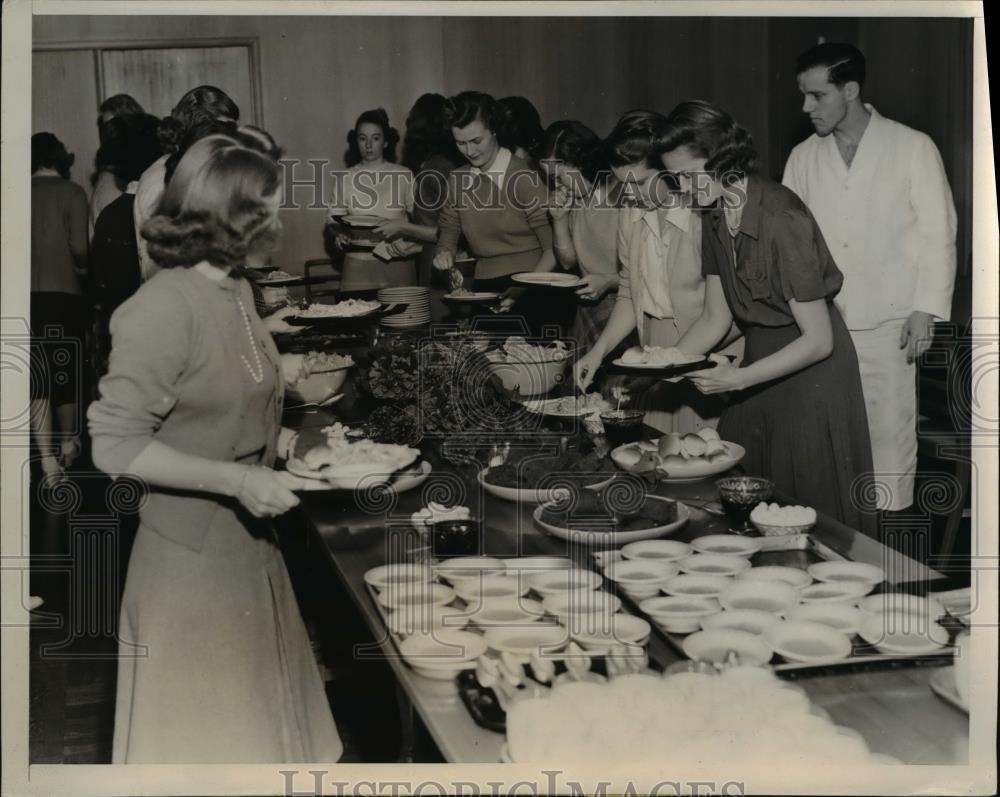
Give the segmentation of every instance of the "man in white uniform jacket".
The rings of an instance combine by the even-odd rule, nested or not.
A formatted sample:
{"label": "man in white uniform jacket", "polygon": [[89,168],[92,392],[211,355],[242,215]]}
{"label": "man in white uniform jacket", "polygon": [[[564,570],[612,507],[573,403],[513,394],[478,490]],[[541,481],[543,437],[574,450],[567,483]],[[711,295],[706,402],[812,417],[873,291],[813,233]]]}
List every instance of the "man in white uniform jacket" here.
{"label": "man in white uniform jacket", "polygon": [[848,44],[823,43],[801,54],[797,66],[798,85],[804,96],[803,110],[810,118],[817,132],[793,149],[785,168],[783,183],[798,194],[813,214],[844,278],[843,288],[836,299],[856,346],[868,416],[880,510],[902,510],[912,505],[917,453],[915,363],[930,344],[934,320],[949,320],[956,265],[956,212],[941,158],[933,141],[925,134],[883,117],[860,97],[865,77],[865,58],[859,50]]}

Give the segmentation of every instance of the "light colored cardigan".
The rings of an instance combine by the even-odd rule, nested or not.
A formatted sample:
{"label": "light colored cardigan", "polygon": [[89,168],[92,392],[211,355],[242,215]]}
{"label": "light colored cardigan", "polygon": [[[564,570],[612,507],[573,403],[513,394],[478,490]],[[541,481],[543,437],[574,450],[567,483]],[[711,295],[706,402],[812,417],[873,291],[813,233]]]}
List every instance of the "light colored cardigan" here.
{"label": "light colored cardigan", "polygon": [[500,190],[488,176],[474,174],[469,165],[457,168],[449,176],[448,195],[439,215],[438,251],[457,252],[459,237],[464,236],[471,252],[478,259],[475,276],[479,279],[490,279],[533,269],[542,253],[552,248],[552,232],[546,209],[547,192],[543,181],[522,158],[512,156]]}
{"label": "light colored cardigan", "polygon": [[617,301],[630,302],[634,308],[638,337],[643,340],[644,312],[641,259],[647,256],[649,237],[654,236],[653,242],[661,257],[663,270],[666,275],[674,320],[681,334],[691,327],[701,314],[704,305],[705,285],[701,262],[702,236],[701,218],[697,213],[681,209],[667,210],[665,228],[661,233],[658,212],[631,208],[620,213],[618,233],[619,285]]}

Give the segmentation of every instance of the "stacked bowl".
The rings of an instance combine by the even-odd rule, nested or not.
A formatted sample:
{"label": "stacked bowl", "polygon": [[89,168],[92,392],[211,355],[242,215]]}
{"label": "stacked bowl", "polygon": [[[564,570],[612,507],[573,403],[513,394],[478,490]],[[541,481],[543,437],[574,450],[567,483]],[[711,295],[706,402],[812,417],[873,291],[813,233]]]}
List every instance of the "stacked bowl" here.
{"label": "stacked bowl", "polygon": [[389,287],[378,290],[377,297],[379,301],[386,304],[405,304],[406,308],[400,313],[387,315],[380,319],[380,323],[383,327],[392,328],[406,328],[424,325],[430,323],[429,289],[425,287],[409,286]]}

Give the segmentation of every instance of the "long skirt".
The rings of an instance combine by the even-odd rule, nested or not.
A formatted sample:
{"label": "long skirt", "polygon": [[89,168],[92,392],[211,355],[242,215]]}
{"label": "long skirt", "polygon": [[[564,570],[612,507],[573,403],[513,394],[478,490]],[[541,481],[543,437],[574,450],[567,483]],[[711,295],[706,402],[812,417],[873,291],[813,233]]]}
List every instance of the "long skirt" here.
{"label": "long skirt", "polygon": [[117,696],[112,763],[253,763],[336,762],[342,754],[342,746],[281,554],[270,539],[252,537],[233,515],[232,523],[213,523],[202,550],[198,552],[170,540],[142,524],[132,552],[121,612]]}
{"label": "long skirt", "polygon": [[[747,452],[742,464],[747,473],[772,479],[777,489],[800,504],[807,505],[873,537],[877,533],[871,493],[872,457],[866,411],[854,346],[839,311],[831,305],[831,319],[834,335],[834,351],[828,358],[791,375],[733,395],[720,420],[718,430],[721,438],[741,444]],[[745,329],[746,349],[744,363],[748,365],[783,348],[801,334],[796,324],[778,328],[752,326]]]}

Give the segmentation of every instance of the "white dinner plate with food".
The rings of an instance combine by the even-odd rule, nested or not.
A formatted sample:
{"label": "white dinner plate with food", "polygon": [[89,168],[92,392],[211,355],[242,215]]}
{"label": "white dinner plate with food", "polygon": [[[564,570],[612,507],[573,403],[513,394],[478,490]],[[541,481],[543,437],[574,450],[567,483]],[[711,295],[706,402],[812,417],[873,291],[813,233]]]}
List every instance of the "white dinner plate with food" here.
{"label": "white dinner plate with food", "polygon": [[763,636],[774,651],[790,661],[817,664],[842,660],[849,657],[853,651],[850,637],[823,624],[803,621],[780,622],[766,629]]}
{"label": "white dinner plate with food", "polygon": [[262,288],[269,287],[277,287],[286,286],[298,283],[302,281],[304,277],[288,274],[270,274],[255,281],[255,285]]}
{"label": "white dinner plate with food", "polygon": [[948,631],[936,621],[928,621],[924,618],[905,612],[886,612],[867,616],[859,631],[860,637],[883,653],[902,655],[924,655],[936,653],[947,645],[949,638]]}
{"label": "white dinner plate with food", "polygon": [[478,482],[488,494],[501,499],[517,503],[527,503],[542,504],[555,501],[562,496],[566,495],[566,488],[555,487],[546,489],[520,488],[494,484],[489,482],[486,477],[491,468],[485,468],[476,475]]}
{"label": "white dinner plate with food", "polygon": [[729,555],[749,558],[761,550],[763,544],[761,540],[734,534],[710,534],[693,539],[690,546],[696,553]]}
{"label": "white dinner plate with food", "polygon": [[584,396],[568,396],[546,399],[533,399],[522,401],[523,405],[530,411],[551,417],[572,418],[595,414],[611,409],[611,403],[599,393],[592,393]]}
{"label": "white dinner plate with food", "polygon": [[686,355],[673,348],[654,347],[633,347],[624,352],[622,356],[612,361],[613,365],[622,368],[642,371],[662,370],[677,367],[690,366],[696,363],[707,366],[711,361],[701,355]]}
{"label": "white dinner plate with food", "polygon": [[882,568],[867,563],[847,561],[827,561],[814,564],[808,568],[808,572],[816,581],[825,582],[834,582],[859,583],[877,585],[885,580],[885,574]]}
{"label": "white dinner plate with food", "polygon": [[[543,512],[556,503],[542,503],[534,510],[533,517],[537,525],[553,536],[561,539],[602,544],[619,545],[636,541],[660,538],[676,532],[686,524],[690,517],[691,511],[688,506],[677,501],[677,519],[670,523],[647,528],[622,531],[583,529],[569,528],[548,523],[542,519]],[[646,500],[672,500],[650,495]]]}
{"label": "white dinner plate with food", "polygon": [[[743,446],[729,441],[722,441],[725,451],[710,457],[693,457],[686,459],[681,455],[670,455],[659,459],[654,468],[665,482],[673,482],[677,483],[698,481],[725,472],[739,463],[747,453]],[[630,472],[642,472],[634,470],[637,466],[642,468],[643,455],[650,452],[648,444],[644,446],[637,443],[628,443],[617,447],[610,452],[611,459],[623,470]]]}
{"label": "white dinner plate with food", "polygon": [[555,272],[522,272],[511,275],[510,279],[514,282],[524,285],[563,288],[575,288],[585,284],[583,280],[574,275]]}
{"label": "white dinner plate with food", "polygon": [[382,303],[377,301],[354,299],[346,299],[334,304],[313,303],[306,308],[298,310],[293,317],[298,319],[309,320],[316,320],[336,318],[359,318],[376,312],[382,308]]}
{"label": "white dinner plate with food", "polygon": [[501,294],[494,292],[486,292],[464,291],[460,292],[454,291],[443,295],[443,300],[447,302],[458,303],[488,303],[498,301]]}

